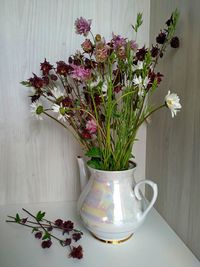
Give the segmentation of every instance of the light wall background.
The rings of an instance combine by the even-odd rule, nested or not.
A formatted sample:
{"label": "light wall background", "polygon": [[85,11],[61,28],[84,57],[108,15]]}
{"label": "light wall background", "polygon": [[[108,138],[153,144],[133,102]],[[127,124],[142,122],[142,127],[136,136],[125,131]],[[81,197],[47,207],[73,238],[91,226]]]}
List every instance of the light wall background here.
{"label": "light wall background", "polygon": [[[39,74],[40,63],[46,58],[52,63],[61,60],[67,60],[68,56],[76,50],[84,39],[74,33],[74,22],[76,18],[81,16],[92,19],[92,32],[103,34],[107,40],[111,35],[112,31],[130,38],[134,38],[131,26],[135,21],[138,12],[143,12],[144,22],[136,39],[140,45],[144,44],[148,45],[149,39],[150,0],[31,0],[0,0],[0,97],[1,101],[0,110],[0,205],[8,203],[43,202],[53,201],[72,200],[76,199],[79,194],[80,190],[76,160],[76,156],[82,153],[73,138],[62,128],[50,120],[38,121],[32,118],[29,111],[30,102],[27,97],[29,93],[28,89],[20,85],[19,82],[28,78],[34,73]],[[139,140],[134,149],[138,165],[136,177],[140,179],[145,177],[146,126],[142,126],[138,135]]]}
{"label": "light wall background", "polygon": [[172,119],[170,114],[167,110],[163,110],[152,116],[152,121],[147,130],[147,160],[146,169],[147,175],[153,179],[158,183],[159,193],[158,199],[156,203],[156,207],[159,212],[193,252],[200,260],[200,51],[200,30],[199,32],[200,18],[199,14],[200,8],[200,0],[171,0],[165,1],[151,0],[150,29],[150,43],[154,40],[159,29],[173,9],[178,8],[180,12],[180,18],[177,29],[177,34],[180,38],[180,48],[176,50],[169,49],[165,56],[159,65],[159,69],[165,76],[162,85],[155,95],[154,102],[159,104],[169,89],[177,93],[180,97],[183,108],[176,118]]}

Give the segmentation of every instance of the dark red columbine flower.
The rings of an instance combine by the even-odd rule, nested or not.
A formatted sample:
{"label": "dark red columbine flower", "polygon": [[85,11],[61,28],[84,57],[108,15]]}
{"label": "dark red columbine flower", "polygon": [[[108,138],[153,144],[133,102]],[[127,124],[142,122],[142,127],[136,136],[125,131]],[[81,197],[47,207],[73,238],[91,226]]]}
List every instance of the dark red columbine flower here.
{"label": "dark red columbine flower", "polygon": [[148,76],[150,80],[149,84],[148,84],[147,88],[150,89],[154,81],[157,80],[157,84],[161,84],[160,83],[162,80],[163,74],[159,73],[161,72],[155,73],[154,71],[150,71]]}
{"label": "dark red columbine flower", "polygon": [[43,85],[46,86],[49,84],[49,78],[47,76],[43,76],[42,78],[43,82]]}
{"label": "dark red columbine flower", "polygon": [[29,79],[29,81],[30,85],[37,89],[39,89],[43,87],[43,79],[39,77],[35,74],[33,72],[33,77]]}
{"label": "dark red columbine flower", "polygon": [[54,223],[56,226],[61,227],[63,226],[63,220],[59,219],[57,219]]}
{"label": "dark red columbine flower", "polygon": [[21,223],[25,224],[27,222],[28,218],[27,216],[27,218],[23,218],[21,221]]}
{"label": "dark red columbine flower", "polygon": [[72,241],[71,238],[67,238],[64,242],[65,247],[66,246],[69,246],[70,245]]}
{"label": "dark red columbine flower", "polygon": [[35,238],[40,239],[41,239],[42,235],[42,232],[38,232],[35,234]]}
{"label": "dark red columbine flower", "polygon": [[72,236],[73,240],[76,242],[81,239],[82,235],[81,233],[74,233]]}
{"label": "dark red columbine flower", "polygon": [[145,59],[145,56],[147,52],[147,49],[145,47],[144,45],[140,50],[139,48],[136,54],[137,60],[142,61]]}
{"label": "dark red columbine flower", "polygon": [[45,240],[47,241],[43,241],[41,244],[42,248],[46,249],[44,248],[50,248],[52,244],[52,241],[50,240]]}
{"label": "dark red columbine flower", "polygon": [[53,228],[54,227],[50,226],[47,228],[47,232],[48,230],[49,232],[53,230]]}
{"label": "dark red columbine flower", "polygon": [[64,108],[65,107],[73,107],[73,103],[71,99],[69,97],[65,97],[61,102]]}
{"label": "dark red columbine flower", "polygon": [[74,226],[74,223],[72,221],[68,220],[69,221],[65,221],[63,224],[63,229],[68,232],[68,231],[72,231]]}
{"label": "dark red columbine flower", "polygon": [[166,21],[166,25],[169,27],[173,22],[173,17],[172,16]]}
{"label": "dark red columbine flower", "polygon": [[73,247],[69,255],[69,257],[80,259],[83,258],[83,250],[81,246],[80,245],[77,247]]}
{"label": "dark red columbine flower", "polygon": [[180,46],[180,42],[178,37],[176,36],[172,38],[170,42],[171,47],[174,48],[178,48]]}
{"label": "dark red columbine flower", "polygon": [[55,81],[59,78],[54,74],[51,74],[50,76],[51,80]]}
{"label": "dark red columbine flower", "polygon": [[98,95],[100,94],[95,93],[94,96],[94,101],[97,106],[101,104],[102,100],[102,98]]}
{"label": "dark red columbine flower", "polygon": [[46,57],[43,63],[40,63],[41,68],[43,75],[48,75],[50,70],[53,68],[53,64],[52,66],[49,62],[46,61]]}
{"label": "dark red columbine flower", "polygon": [[71,69],[71,67],[63,61],[58,61],[60,62],[56,62],[57,66],[56,73],[60,74],[61,75],[66,76],[69,72]]}
{"label": "dark red columbine flower", "polygon": [[122,89],[122,87],[118,85],[119,86],[115,86],[114,88],[114,92],[116,93],[119,93]]}
{"label": "dark red columbine flower", "polygon": [[86,68],[90,69],[95,68],[97,64],[94,60],[89,60],[91,59],[86,58],[84,64]]}
{"label": "dark red columbine flower", "polygon": [[151,56],[154,57],[156,57],[158,54],[160,50],[157,46],[152,46],[152,48],[150,52],[151,52]]}
{"label": "dark red columbine flower", "polygon": [[40,98],[40,94],[36,94],[36,95],[31,96],[31,101],[32,103],[39,99]]}
{"label": "dark red columbine flower", "polygon": [[156,38],[156,42],[159,44],[164,44],[166,40],[166,33],[161,31],[157,37]]}
{"label": "dark red columbine flower", "polygon": [[90,133],[85,129],[86,130],[83,130],[81,134],[84,139],[91,139],[92,137]]}
{"label": "dark red columbine flower", "polygon": [[156,76],[157,82],[159,85],[162,80],[162,78],[164,75],[159,72],[157,72]]}

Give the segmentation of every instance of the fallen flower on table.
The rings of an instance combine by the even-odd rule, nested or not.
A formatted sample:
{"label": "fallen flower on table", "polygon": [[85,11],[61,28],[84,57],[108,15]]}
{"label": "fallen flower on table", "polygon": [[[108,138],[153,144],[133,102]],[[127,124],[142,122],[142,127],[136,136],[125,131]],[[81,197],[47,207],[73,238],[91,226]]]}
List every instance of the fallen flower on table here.
{"label": "fallen flower on table", "polygon": [[[75,245],[82,237],[83,233],[79,230],[74,228],[74,223],[69,220],[64,221],[60,219],[57,219],[53,222],[45,218],[45,212],[39,211],[34,215],[27,210],[23,208],[22,210],[27,214],[35,220],[29,220],[29,217],[23,218],[17,213],[15,216],[6,216],[13,220],[6,220],[6,222],[15,223],[28,227],[32,229],[32,233],[34,233],[35,238],[41,240],[41,246],[43,249],[50,248],[53,244],[52,240],[54,239],[58,241],[61,246],[63,247],[67,246],[69,249],[69,257],[79,259],[83,258],[83,249],[81,245],[75,246]],[[64,238],[62,239],[52,234],[53,230],[61,230]],[[65,233],[67,236],[66,238]]]}

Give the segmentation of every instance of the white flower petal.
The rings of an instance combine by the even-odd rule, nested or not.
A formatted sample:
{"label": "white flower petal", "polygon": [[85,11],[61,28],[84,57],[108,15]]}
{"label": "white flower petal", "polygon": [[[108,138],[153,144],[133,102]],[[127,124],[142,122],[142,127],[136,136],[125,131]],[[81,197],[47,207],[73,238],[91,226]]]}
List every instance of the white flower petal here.
{"label": "white flower petal", "polygon": [[58,99],[63,96],[65,95],[56,87],[54,87],[51,91],[51,92],[56,99]]}
{"label": "white flower petal", "polygon": [[176,117],[177,112],[180,111],[180,110],[182,107],[180,103],[180,99],[177,94],[171,93],[170,92],[169,90],[168,93],[165,97],[165,102],[167,106],[170,109],[172,116],[173,119],[175,115]]}
{"label": "white flower petal", "polygon": [[36,112],[38,107],[41,107],[39,106],[43,107],[43,106],[39,100],[34,101],[32,104],[31,102],[30,108],[31,106],[30,112],[31,110],[32,116],[33,116],[37,119],[39,120],[43,120],[42,113],[41,114],[37,114]]}

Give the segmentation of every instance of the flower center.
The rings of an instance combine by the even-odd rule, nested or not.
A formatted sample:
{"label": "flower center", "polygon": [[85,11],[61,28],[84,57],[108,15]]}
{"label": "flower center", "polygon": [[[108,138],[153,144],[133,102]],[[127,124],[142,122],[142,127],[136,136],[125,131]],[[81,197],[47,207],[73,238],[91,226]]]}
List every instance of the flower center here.
{"label": "flower center", "polygon": [[61,115],[63,115],[64,117],[65,113],[65,108],[61,107],[60,107],[59,111]]}
{"label": "flower center", "polygon": [[36,110],[36,114],[39,115],[42,113],[43,113],[43,106],[38,106]]}

